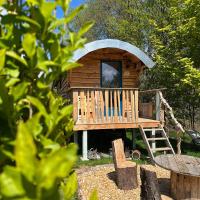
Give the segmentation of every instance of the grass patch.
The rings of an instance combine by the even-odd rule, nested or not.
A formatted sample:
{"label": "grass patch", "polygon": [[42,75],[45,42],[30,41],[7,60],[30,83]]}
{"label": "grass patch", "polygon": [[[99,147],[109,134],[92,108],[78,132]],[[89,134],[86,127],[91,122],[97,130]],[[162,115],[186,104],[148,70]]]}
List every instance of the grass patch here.
{"label": "grass patch", "polygon": [[93,166],[107,164],[113,163],[113,162],[112,158],[102,158],[98,160],[94,160],[82,161],[79,157],[79,159],[76,165],[76,168],[78,168],[82,166]]}
{"label": "grass patch", "polygon": [[[113,162],[112,158],[102,158],[98,160],[94,160],[82,161],[80,158],[78,161],[75,167],[75,168],[79,168],[83,166],[93,166],[100,165],[109,164],[113,163]],[[139,164],[147,164],[149,163],[147,159],[146,158],[142,156],[140,160],[131,160],[131,161],[136,163]]]}

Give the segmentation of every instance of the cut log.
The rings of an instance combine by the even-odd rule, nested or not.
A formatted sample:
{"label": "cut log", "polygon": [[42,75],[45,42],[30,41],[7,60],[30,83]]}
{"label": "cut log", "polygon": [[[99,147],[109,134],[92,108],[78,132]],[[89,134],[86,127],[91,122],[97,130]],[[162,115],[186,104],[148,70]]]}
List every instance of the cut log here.
{"label": "cut log", "polygon": [[128,190],[130,190],[138,187],[137,174],[137,167],[136,163],[130,161],[126,161],[124,152],[124,148],[123,144],[122,139],[117,139],[112,142],[113,158],[116,173],[117,181],[117,185],[119,189]]}
{"label": "cut log", "polygon": [[141,200],[161,200],[161,195],[158,182],[157,177],[155,172],[152,172],[143,168],[144,167],[140,167],[140,176],[142,184],[141,185],[141,192],[140,197],[141,195]]}

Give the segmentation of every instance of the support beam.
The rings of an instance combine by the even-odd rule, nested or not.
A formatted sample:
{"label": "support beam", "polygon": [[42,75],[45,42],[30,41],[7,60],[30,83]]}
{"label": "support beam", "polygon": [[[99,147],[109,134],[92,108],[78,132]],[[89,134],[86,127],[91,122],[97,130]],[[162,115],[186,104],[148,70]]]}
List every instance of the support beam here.
{"label": "support beam", "polygon": [[73,134],[74,138],[74,143],[78,145],[78,136],[77,132],[74,132],[74,136]]}
{"label": "support beam", "polygon": [[[151,146],[152,149],[156,149],[156,142],[155,141],[156,140],[152,141]],[[153,138],[157,137],[155,135],[155,128],[152,128],[151,137]],[[153,151],[153,153],[154,153],[154,152]]]}
{"label": "support beam", "polygon": [[132,129],[132,148],[133,150],[136,149],[136,135],[137,137],[136,133],[136,129]]}
{"label": "support beam", "polygon": [[88,137],[87,130],[85,130],[83,131],[82,140],[82,160],[88,160],[88,154],[87,156],[88,150]]}
{"label": "support beam", "polygon": [[156,120],[160,121],[160,116],[161,104],[159,92],[158,90],[156,93]]}

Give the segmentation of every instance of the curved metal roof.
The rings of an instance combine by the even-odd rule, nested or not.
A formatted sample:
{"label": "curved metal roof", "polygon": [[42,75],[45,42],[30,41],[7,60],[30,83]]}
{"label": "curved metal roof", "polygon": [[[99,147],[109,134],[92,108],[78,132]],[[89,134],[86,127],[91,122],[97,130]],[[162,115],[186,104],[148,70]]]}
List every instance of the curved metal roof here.
{"label": "curved metal roof", "polygon": [[89,53],[96,50],[104,48],[116,48],[127,51],[128,52],[134,55],[142,61],[147,67],[152,68],[155,64],[145,53],[135,46],[129,43],[115,39],[107,39],[103,40],[98,40],[85,44],[84,48],[75,51],[73,58],[74,61],[77,61],[84,56]]}

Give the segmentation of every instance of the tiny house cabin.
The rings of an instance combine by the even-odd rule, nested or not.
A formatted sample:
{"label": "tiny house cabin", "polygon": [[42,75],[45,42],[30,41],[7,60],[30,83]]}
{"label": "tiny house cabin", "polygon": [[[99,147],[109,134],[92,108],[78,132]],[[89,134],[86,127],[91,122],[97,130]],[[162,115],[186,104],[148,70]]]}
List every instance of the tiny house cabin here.
{"label": "tiny house cabin", "polygon": [[74,131],[83,131],[83,158],[87,159],[87,139],[89,130],[110,129],[120,129],[145,127],[158,127],[160,124],[159,116],[154,119],[145,118],[145,112],[148,117],[149,107],[145,104],[139,104],[140,91],[138,90],[139,84],[139,78],[145,68],[152,68],[155,64],[147,55],[135,46],[125,42],[113,39],[105,39],[92,42],[85,45],[84,48],[75,52],[73,59],[83,66],[74,69],[69,72],[67,78],[68,87],[67,92],[73,106]]}

